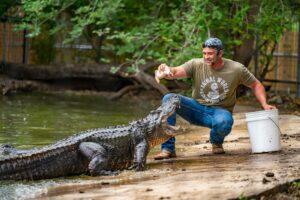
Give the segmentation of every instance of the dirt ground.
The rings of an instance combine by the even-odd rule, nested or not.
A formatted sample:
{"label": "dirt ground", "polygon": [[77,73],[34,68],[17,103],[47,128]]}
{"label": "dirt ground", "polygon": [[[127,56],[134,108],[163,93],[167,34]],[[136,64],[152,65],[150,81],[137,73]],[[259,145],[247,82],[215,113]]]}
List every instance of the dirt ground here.
{"label": "dirt ground", "polygon": [[[176,148],[177,154],[177,158],[159,161],[154,161],[153,156],[161,150],[159,146],[151,150],[147,160],[147,169],[143,172],[124,171],[120,175],[112,177],[83,177],[82,181],[62,185],[49,188],[42,193],[36,195],[36,199],[99,199],[103,200],[160,199],[247,199],[246,197],[261,199],[267,199],[268,194],[264,192],[273,188],[279,188],[283,185],[300,179],[300,119],[297,109],[288,114],[280,112],[279,119],[279,124],[281,132],[281,151],[268,153],[252,153],[245,117],[245,112],[260,110],[256,107],[246,105],[238,105],[234,113],[234,117],[235,121],[232,132],[226,139],[224,146],[227,154],[219,155],[213,155],[211,152],[211,146],[209,142],[209,129],[190,125],[181,119],[179,124],[188,129],[185,134],[177,137],[177,143]],[[269,194],[269,199],[275,199],[274,194],[271,198]],[[296,195],[295,199],[300,199],[298,191],[298,198]],[[274,189],[273,194],[277,192]]]}

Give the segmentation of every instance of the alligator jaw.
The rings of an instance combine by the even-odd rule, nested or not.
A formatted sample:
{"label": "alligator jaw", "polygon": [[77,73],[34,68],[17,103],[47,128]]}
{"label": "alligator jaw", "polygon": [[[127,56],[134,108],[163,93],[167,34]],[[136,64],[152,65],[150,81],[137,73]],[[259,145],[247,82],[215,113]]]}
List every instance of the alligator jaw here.
{"label": "alligator jaw", "polygon": [[[162,115],[161,121],[161,125],[164,133],[171,137],[173,137],[184,132],[184,129],[179,126],[173,126],[168,124],[167,119],[167,118],[176,113],[176,109],[180,106],[180,101],[178,96],[175,96],[171,98],[173,98],[175,99],[175,105],[173,104],[174,107],[171,109],[173,109],[172,111],[168,113],[163,116]],[[170,100],[172,101],[174,99]]]}
{"label": "alligator jaw", "polygon": [[177,135],[181,134],[185,132],[185,129],[180,126],[174,126],[170,125],[166,122],[164,123],[163,121],[162,126],[162,128],[164,133],[171,137],[173,137]]}
{"label": "alligator jaw", "polygon": [[164,133],[169,136],[172,137],[176,136],[177,135],[181,134],[185,132],[185,129],[179,126],[174,126],[170,125],[167,121],[167,117],[168,117],[173,114],[175,113],[175,109],[170,115],[166,116],[164,116],[161,122],[161,126]]}

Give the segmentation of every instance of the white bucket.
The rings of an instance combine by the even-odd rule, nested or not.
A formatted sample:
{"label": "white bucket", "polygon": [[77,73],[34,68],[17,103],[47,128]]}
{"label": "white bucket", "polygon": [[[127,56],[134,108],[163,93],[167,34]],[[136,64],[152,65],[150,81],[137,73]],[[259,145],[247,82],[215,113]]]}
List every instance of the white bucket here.
{"label": "white bucket", "polygon": [[248,131],[250,138],[252,153],[258,153],[267,152],[278,151],[281,149],[280,136],[280,132],[278,120],[278,112],[277,108],[272,110],[268,110],[253,112],[246,113],[246,118],[248,129]]}

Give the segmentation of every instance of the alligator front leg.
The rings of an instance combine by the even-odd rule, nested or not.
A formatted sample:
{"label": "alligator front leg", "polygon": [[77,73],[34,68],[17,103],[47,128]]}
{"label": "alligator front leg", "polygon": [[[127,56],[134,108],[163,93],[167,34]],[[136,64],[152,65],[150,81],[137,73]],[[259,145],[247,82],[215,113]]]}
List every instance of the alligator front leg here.
{"label": "alligator front leg", "polygon": [[107,152],[105,148],[99,144],[98,143],[90,142],[82,142],[79,146],[80,152],[90,160],[88,167],[88,169],[89,173],[93,176],[108,175],[116,175],[119,173],[108,170],[108,163],[109,161],[107,157]]}
{"label": "alligator front leg", "polygon": [[134,160],[133,165],[128,169],[133,169],[137,171],[141,171],[145,168],[146,162],[146,158],[149,151],[149,146],[145,139],[143,141],[136,145],[135,150]]}

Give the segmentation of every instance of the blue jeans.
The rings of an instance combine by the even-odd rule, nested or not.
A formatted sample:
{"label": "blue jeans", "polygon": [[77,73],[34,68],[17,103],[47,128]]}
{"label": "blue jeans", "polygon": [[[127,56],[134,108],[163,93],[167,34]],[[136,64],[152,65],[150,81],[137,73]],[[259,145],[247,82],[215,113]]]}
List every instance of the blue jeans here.
{"label": "blue jeans", "polygon": [[[190,123],[196,125],[207,127],[211,129],[210,134],[210,142],[213,144],[221,144],[224,142],[224,138],[230,133],[233,123],[233,118],[231,112],[221,108],[217,108],[203,105],[194,99],[180,95],[178,95],[180,98],[180,107],[176,111],[176,113],[170,116],[167,120],[170,125],[176,125],[176,114],[180,115],[184,119]],[[174,136],[161,145],[162,149],[165,149],[171,152],[175,152],[175,138]],[[163,97],[163,102],[167,101],[171,96],[176,94],[170,93]]]}

